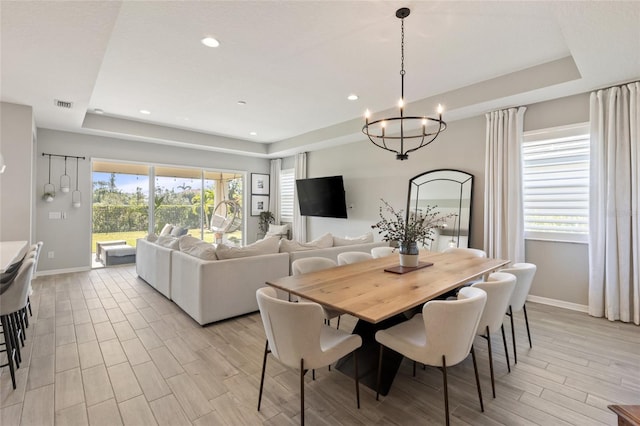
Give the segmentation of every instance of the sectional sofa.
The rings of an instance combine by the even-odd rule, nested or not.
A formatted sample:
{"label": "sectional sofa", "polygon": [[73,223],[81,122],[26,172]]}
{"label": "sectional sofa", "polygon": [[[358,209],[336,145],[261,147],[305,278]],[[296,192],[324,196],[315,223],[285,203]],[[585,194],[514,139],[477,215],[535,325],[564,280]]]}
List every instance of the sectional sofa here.
{"label": "sectional sofa", "polygon": [[290,275],[291,264],[294,260],[305,257],[318,256],[336,260],[339,253],[350,251],[370,252],[372,248],[388,245],[384,242],[373,242],[371,235],[357,239],[343,239],[326,234],[317,240],[303,244],[270,236],[244,248],[229,247],[222,245],[215,246],[188,236],[178,238],[160,237],[156,240],[137,239],[136,268],[138,276],[176,304],[201,325],[253,312],[258,310],[255,294],[257,289],[264,286],[265,282]]}

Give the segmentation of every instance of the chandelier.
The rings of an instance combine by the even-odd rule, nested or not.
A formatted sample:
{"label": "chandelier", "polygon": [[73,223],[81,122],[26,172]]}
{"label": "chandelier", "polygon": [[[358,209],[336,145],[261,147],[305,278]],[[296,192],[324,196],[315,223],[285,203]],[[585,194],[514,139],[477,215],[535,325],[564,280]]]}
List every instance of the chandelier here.
{"label": "chandelier", "polygon": [[405,72],[404,65],[404,20],[410,13],[410,8],[401,8],[396,11],[396,17],[401,19],[401,97],[398,103],[400,116],[380,119],[370,122],[370,113],[368,109],[365,114],[365,124],[361,130],[372,143],[380,148],[396,153],[396,160],[408,160],[408,154],[421,148],[433,142],[441,132],[446,129],[446,124],[442,119],[442,106],[438,104],[438,118],[423,116],[405,116],[404,83]]}

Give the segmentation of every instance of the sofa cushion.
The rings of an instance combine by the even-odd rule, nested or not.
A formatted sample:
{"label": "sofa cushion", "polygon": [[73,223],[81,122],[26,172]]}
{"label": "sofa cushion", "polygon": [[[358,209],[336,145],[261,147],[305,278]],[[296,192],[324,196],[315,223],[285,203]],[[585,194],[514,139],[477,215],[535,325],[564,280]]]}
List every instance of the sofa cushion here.
{"label": "sofa cushion", "polygon": [[156,242],[158,238],[157,234],[151,233],[144,238],[148,241],[151,242]]}
{"label": "sofa cushion", "polygon": [[333,238],[330,233],[326,233],[320,237],[310,242],[306,243],[302,243],[292,240],[288,240],[284,239],[280,241],[280,252],[290,252],[310,250],[326,248],[332,247],[333,243]]}
{"label": "sofa cushion", "polygon": [[189,235],[185,235],[179,238],[179,247],[180,251],[201,259],[206,260],[217,260],[216,250],[215,246],[211,244]]}
{"label": "sofa cushion", "polygon": [[274,236],[272,237],[267,237],[252,244],[242,247],[233,247],[222,244],[218,244],[216,250],[216,254],[219,260],[246,257],[268,254],[278,253],[279,245],[279,237]]}
{"label": "sofa cushion", "polygon": [[333,236],[333,246],[345,246],[358,244],[369,243],[373,242],[373,236],[372,232],[368,232],[362,236],[354,237],[350,237],[348,236],[344,238]]}
{"label": "sofa cushion", "polygon": [[173,225],[169,224],[165,224],[161,231],[159,235],[161,236],[165,236],[170,235],[171,232],[173,228]]}
{"label": "sofa cushion", "polygon": [[163,235],[159,236],[156,242],[158,245],[175,250],[179,250],[179,239],[170,235],[161,236]]}

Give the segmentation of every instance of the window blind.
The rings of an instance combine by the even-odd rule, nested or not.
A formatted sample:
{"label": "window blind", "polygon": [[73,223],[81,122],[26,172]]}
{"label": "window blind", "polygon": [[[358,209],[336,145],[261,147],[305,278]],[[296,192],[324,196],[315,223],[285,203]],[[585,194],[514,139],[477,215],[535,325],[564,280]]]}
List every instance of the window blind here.
{"label": "window blind", "polygon": [[294,200],[294,188],[295,182],[294,173],[294,169],[283,169],[280,174],[280,198],[279,202],[280,204],[279,208],[282,222],[293,222]]}
{"label": "window blind", "polygon": [[582,126],[573,132],[561,131],[552,131],[542,134],[526,136],[522,147],[523,167],[523,195],[526,237],[547,239],[577,241],[586,241],[588,232],[589,192],[589,164],[590,142],[586,127]]}

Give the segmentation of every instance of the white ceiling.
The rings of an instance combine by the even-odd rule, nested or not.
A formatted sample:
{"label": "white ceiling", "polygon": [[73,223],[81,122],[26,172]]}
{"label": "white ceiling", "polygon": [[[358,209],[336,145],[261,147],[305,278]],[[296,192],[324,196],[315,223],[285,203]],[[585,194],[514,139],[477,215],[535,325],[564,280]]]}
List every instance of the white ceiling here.
{"label": "white ceiling", "polygon": [[[500,107],[531,103],[587,91],[640,78],[640,1],[617,2],[555,1],[167,1],[1,1],[1,100],[33,106],[37,127],[116,136],[147,141],[270,157],[361,139],[362,114],[366,108],[379,113],[394,107],[400,95],[400,21],[394,16],[397,7],[411,7],[411,14],[405,21],[405,57],[407,110],[415,115],[431,114],[440,102],[446,107],[445,118],[449,122]],[[222,44],[216,49],[204,47],[199,39],[214,35]],[[54,99],[74,102],[72,110],[54,107]],[[351,92],[359,95],[357,102],[345,99]],[[94,109],[103,109],[104,115],[93,114]],[[141,108],[151,111],[151,115],[140,114]]]}

